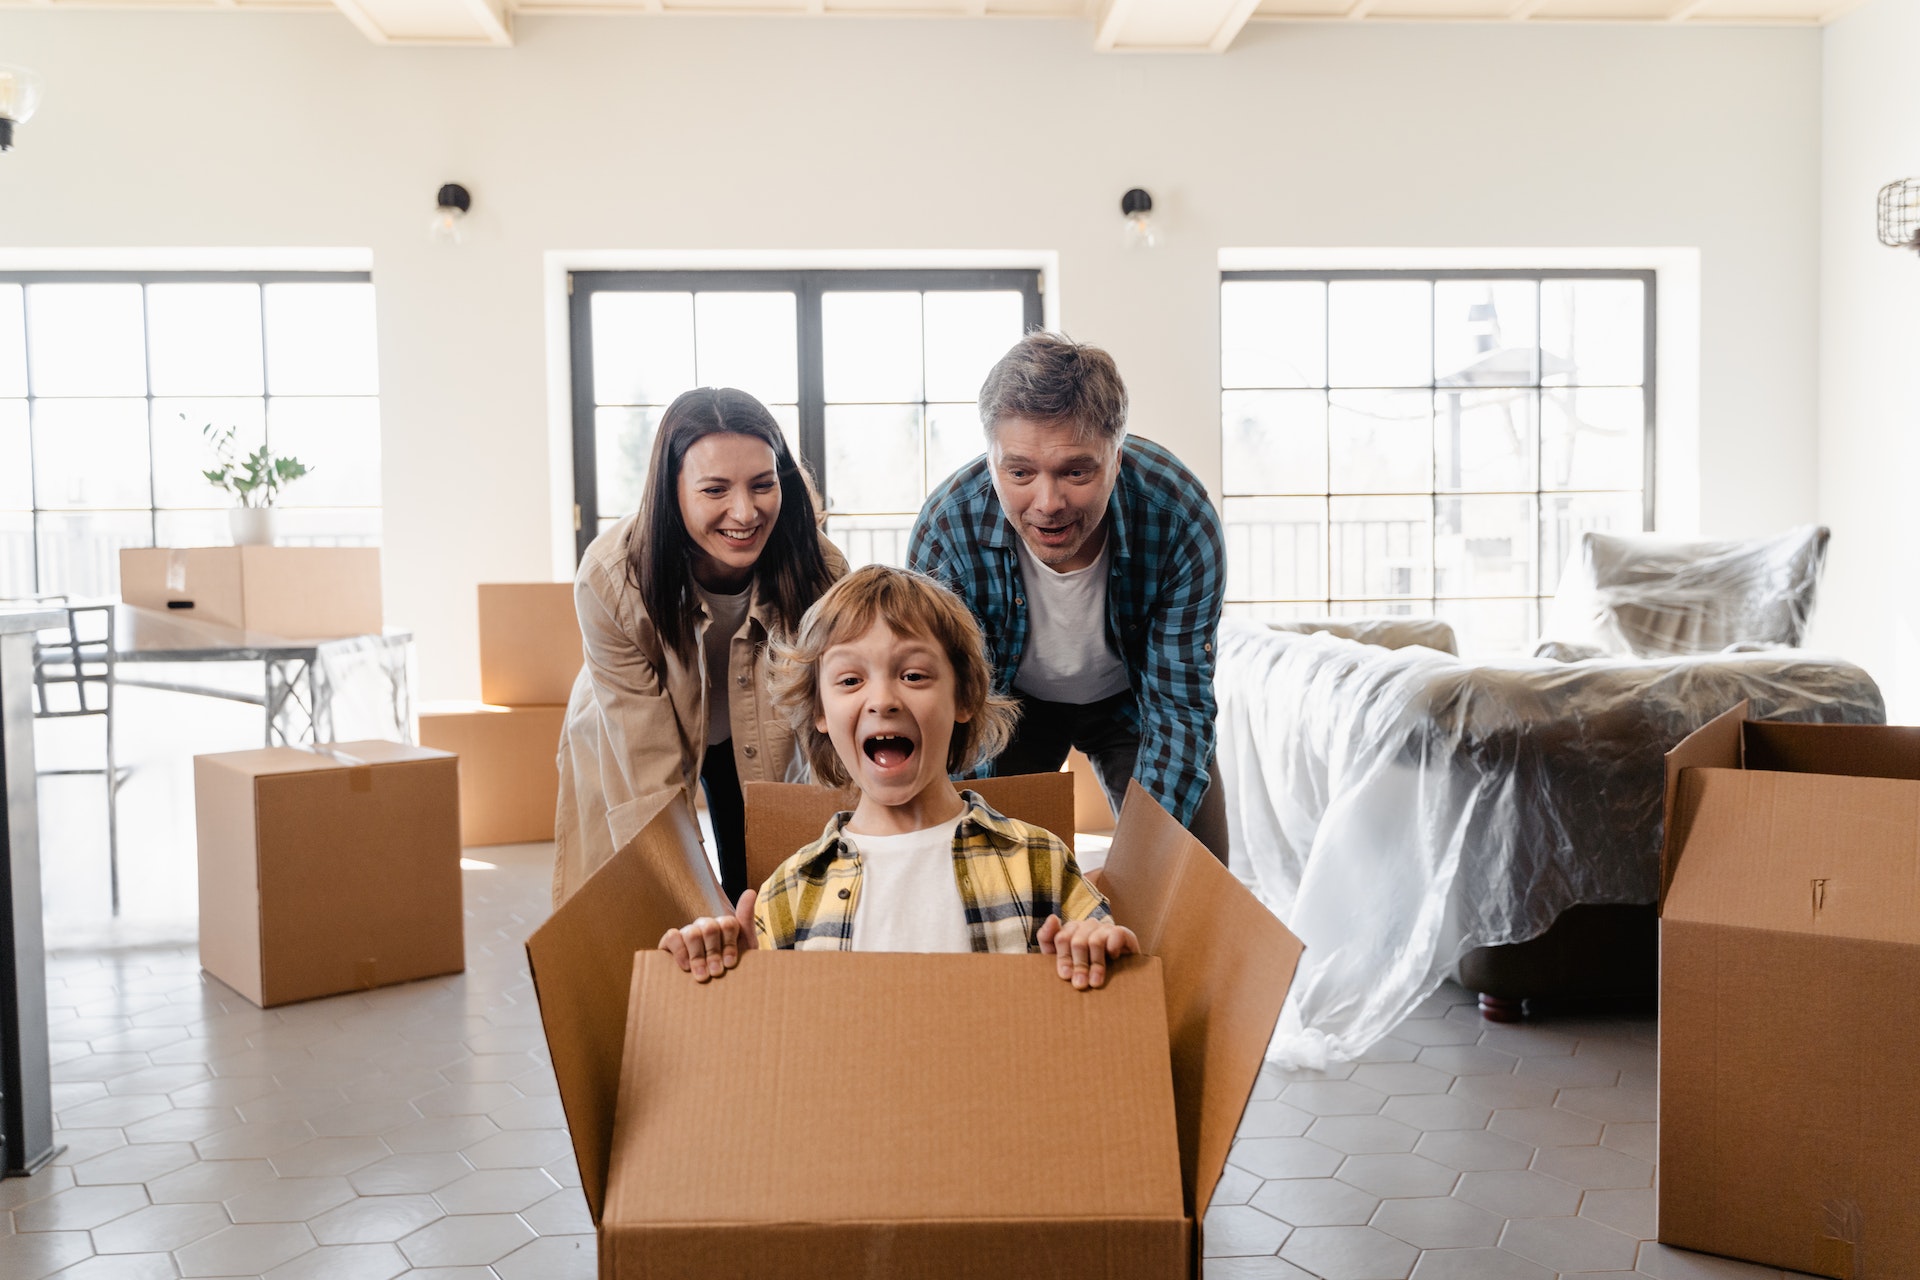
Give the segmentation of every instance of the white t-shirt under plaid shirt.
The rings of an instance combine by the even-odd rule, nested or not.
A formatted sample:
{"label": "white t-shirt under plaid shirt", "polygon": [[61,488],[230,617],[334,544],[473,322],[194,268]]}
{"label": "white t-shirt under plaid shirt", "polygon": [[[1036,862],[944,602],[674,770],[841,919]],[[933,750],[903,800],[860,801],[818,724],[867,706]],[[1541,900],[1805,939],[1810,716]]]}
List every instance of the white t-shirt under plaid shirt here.
{"label": "white t-shirt under plaid shirt", "polygon": [[971,952],[972,945],[963,902],[956,882],[951,851],[958,819],[913,832],[883,836],[844,831],[842,838],[856,850],[863,863],[859,903],[852,922],[852,949],[856,951],[933,952]]}

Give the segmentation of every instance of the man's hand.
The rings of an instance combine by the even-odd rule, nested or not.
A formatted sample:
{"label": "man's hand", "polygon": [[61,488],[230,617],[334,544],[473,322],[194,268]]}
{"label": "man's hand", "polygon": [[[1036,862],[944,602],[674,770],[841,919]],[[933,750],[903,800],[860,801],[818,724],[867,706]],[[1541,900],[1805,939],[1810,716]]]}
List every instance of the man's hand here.
{"label": "man's hand", "polygon": [[1132,930],[1108,921],[1085,919],[1063,924],[1057,915],[1050,915],[1036,934],[1041,953],[1056,956],[1059,976],[1081,990],[1100,988],[1104,983],[1109,961],[1123,955],[1140,953],[1139,943]]}
{"label": "man's hand", "polygon": [[686,927],[667,930],[658,947],[671,954],[684,972],[691,972],[700,983],[719,976],[737,965],[740,952],[755,949],[754,906],[758,891],[748,890],[743,894],[731,917],[702,917]]}

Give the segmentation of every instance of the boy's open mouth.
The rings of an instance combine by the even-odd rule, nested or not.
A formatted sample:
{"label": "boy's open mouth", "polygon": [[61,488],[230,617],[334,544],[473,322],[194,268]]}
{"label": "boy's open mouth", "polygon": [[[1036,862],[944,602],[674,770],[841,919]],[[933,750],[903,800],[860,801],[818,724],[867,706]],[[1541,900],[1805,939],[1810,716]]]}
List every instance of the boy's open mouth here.
{"label": "boy's open mouth", "polygon": [[891,768],[903,763],[913,754],[916,745],[909,739],[899,735],[883,735],[869,736],[862,744],[863,750],[870,760],[883,768]]}

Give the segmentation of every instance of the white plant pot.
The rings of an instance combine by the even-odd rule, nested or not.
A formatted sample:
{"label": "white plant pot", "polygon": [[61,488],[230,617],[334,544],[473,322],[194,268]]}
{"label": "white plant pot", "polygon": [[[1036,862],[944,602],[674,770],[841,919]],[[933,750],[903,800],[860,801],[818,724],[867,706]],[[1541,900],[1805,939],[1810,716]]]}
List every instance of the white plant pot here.
{"label": "white plant pot", "polygon": [[276,539],[275,509],[270,507],[253,508],[235,507],[228,511],[231,538],[235,546],[273,546]]}

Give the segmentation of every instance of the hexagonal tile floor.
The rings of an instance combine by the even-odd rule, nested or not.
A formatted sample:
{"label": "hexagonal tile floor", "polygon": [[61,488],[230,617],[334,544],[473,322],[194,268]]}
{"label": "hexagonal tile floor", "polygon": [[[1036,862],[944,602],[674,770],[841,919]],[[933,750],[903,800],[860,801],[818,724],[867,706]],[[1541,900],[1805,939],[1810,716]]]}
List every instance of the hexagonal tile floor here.
{"label": "hexagonal tile floor", "polygon": [[[64,1154],[32,1178],[0,1182],[0,1273],[10,1280],[269,1276],[383,1280],[409,1275],[486,1280],[587,1280],[596,1255],[520,944],[546,913],[551,845],[475,851],[489,866],[466,870],[468,969],[463,975],[263,1011],[200,972],[190,945],[57,950],[48,961],[57,1120]],[[1653,1245],[1655,1023],[1647,1018],[1564,1020],[1523,1027],[1483,1024],[1465,992],[1446,986],[1361,1062],[1322,1072],[1264,1073],[1207,1223],[1208,1280],[1544,1280],[1592,1273],[1706,1280],[1780,1279],[1781,1273]]]}

